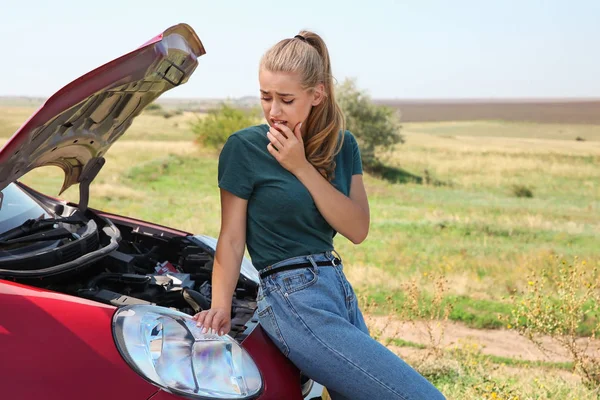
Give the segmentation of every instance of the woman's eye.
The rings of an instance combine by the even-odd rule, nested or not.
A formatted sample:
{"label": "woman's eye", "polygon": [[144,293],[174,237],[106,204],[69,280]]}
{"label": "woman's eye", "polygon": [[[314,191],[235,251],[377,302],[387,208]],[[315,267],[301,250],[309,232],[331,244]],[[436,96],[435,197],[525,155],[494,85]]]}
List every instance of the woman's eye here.
{"label": "woman's eye", "polygon": [[265,97],[261,97],[261,100],[266,101],[270,101],[271,99],[272,98]]}
{"label": "woman's eye", "polygon": [[283,103],[288,104],[292,104],[294,100],[293,99],[291,100],[283,100],[282,99]]}

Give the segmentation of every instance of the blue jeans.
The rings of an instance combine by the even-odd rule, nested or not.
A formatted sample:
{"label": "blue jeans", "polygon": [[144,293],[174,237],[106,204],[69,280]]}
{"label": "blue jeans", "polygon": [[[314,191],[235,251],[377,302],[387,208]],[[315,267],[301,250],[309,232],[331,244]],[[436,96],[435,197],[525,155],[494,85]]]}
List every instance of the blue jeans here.
{"label": "blue jeans", "polygon": [[436,400],[445,398],[432,384],[387,348],[370,337],[369,332],[359,308],[355,294],[343,271],[343,266],[316,266],[315,262],[333,260],[331,251],[312,255],[291,258],[267,267],[272,270],[285,265],[309,262],[312,266],[275,273],[262,279],[258,294],[258,310],[260,323],[265,331],[277,346],[304,374],[327,388],[333,400],[355,399],[382,400]]}

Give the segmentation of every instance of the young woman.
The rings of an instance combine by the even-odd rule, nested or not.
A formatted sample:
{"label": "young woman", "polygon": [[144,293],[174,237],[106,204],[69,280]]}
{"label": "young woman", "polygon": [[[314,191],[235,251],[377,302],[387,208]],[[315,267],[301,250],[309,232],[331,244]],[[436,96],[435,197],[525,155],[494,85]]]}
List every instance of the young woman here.
{"label": "young woman", "polygon": [[344,129],[344,118],[335,98],[328,50],[322,39],[315,33],[303,31],[293,38],[282,40],[265,53],[260,63],[259,78],[262,107],[267,124],[250,127],[232,134],[225,145],[219,158],[218,179],[221,196],[222,222],[213,270],[212,308],[195,315],[199,325],[223,334],[230,330],[232,295],[238,278],[245,245],[261,277],[258,299],[259,316],[262,327],[284,354],[306,375],[327,387],[332,399],[422,399],[433,400],[445,398],[430,383],[388,349],[370,337],[351,286],[344,276],[341,259],[332,246],[336,231],[358,245],[368,234],[370,217],[368,200],[363,183],[360,151],[352,134]]}

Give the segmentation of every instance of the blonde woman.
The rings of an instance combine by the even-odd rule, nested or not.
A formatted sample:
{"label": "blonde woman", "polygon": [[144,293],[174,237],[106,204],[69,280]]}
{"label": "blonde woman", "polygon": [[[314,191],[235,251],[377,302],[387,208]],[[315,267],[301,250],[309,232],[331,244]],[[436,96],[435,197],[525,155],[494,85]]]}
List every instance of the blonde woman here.
{"label": "blonde woman", "polygon": [[213,271],[212,308],[195,315],[199,325],[222,334],[230,331],[232,294],[239,276],[245,245],[261,277],[258,299],[259,319],[262,327],[282,352],[306,375],[327,387],[332,399],[423,399],[432,400],[445,398],[441,393],[413,369],[385,347],[370,337],[351,285],[344,275],[341,259],[333,247],[333,237],[337,232],[357,245],[367,237],[370,218],[368,199],[363,183],[360,151],[353,135],[344,129],[344,117],[335,99],[329,54],[324,41],[315,33],[303,31],[294,37],[282,40],[266,52],[260,61],[259,80],[262,107],[267,124],[250,127],[232,134],[225,145],[219,158],[218,179],[221,196],[222,222]]}

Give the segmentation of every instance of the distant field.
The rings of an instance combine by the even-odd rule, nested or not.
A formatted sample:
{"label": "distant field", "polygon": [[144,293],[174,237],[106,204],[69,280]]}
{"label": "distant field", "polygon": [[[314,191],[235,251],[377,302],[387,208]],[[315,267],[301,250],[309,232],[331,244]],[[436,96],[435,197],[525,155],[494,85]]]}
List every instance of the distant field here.
{"label": "distant field", "polygon": [[[441,101],[431,100],[427,101],[415,100],[375,100],[376,103],[384,104],[397,109],[401,112],[403,122],[470,121],[504,121],[527,122],[555,124],[583,124],[600,125],[600,100],[553,100],[549,101],[519,100],[494,101],[488,100],[447,100]],[[162,98],[156,101],[168,110],[179,109],[186,111],[199,111],[204,112],[220,103],[224,99],[194,99]],[[44,98],[14,97],[0,97],[0,107],[15,107],[38,108],[43,102]],[[260,100],[256,97],[248,96],[242,98],[226,100],[240,107],[250,107],[258,105]]]}
{"label": "distant field", "polygon": [[463,121],[486,120],[520,121],[525,122],[579,124],[600,124],[600,100],[590,101],[521,101],[517,100],[511,101],[413,101],[391,100],[381,100],[377,103],[388,105],[397,109],[401,112],[403,122]]}
{"label": "distant field", "polygon": [[[441,138],[454,139],[464,137],[497,138],[496,142],[504,138],[521,139],[517,147],[523,150],[532,139],[559,140],[555,144],[562,148],[579,149],[585,149],[591,146],[597,146],[600,141],[600,124],[560,123],[536,123],[512,121],[458,121],[436,122],[407,122],[403,123],[404,132],[428,134]],[[507,144],[514,148],[516,142],[507,142]],[[584,143],[590,141],[596,142],[596,144]],[[533,150],[537,146],[531,146]]]}
{"label": "distant field", "polygon": [[36,108],[40,106],[45,100],[44,98],[35,97],[15,96],[0,96],[0,107],[29,107]]}

